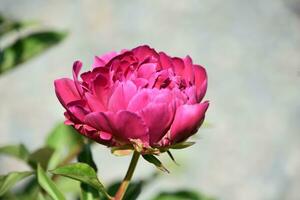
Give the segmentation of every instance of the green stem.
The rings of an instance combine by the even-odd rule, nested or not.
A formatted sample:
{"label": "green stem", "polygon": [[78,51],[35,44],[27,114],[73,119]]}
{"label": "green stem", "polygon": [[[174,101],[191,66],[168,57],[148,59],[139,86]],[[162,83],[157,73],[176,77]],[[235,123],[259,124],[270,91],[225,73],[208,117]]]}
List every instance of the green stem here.
{"label": "green stem", "polygon": [[127,189],[129,185],[131,179],[135,170],[140,154],[141,153],[137,153],[139,152],[134,151],[129,167],[127,171],[126,175],[123,180],[114,198],[114,200],[122,200]]}

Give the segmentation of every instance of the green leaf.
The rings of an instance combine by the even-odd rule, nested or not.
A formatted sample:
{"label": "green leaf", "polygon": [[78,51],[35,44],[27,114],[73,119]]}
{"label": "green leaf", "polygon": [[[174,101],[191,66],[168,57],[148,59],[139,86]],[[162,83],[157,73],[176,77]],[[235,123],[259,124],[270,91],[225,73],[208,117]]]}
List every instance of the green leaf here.
{"label": "green leaf", "polygon": [[0,196],[1,196],[7,192],[15,183],[33,174],[32,172],[12,172],[7,175],[4,175],[0,176]]}
{"label": "green leaf", "polygon": [[0,16],[0,38],[5,34],[9,32],[14,30],[18,30],[24,26],[25,24],[21,22],[14,21],[3,17],[4,16]]}
{"label": "green leaf", "polygon": [[47,169],[49,161],[50,161],[54,151],[52,148],[46,147],[44,147],[37,150],[31,154],[30,155],[28,159],[29,164],[35,169],[37,166],[37,164],[41,164],[39,165],[45,170]]}
{"label": "green leaf", "polygon": [[180,190],[182,191],[170,192],[163,192],[158,195],[154,198],[151,200],[215,200],[215,198],[209,197],[206,196],[202,194],[195,191],[185,190]]}
{"label": "green leaf", "polygon": [[62,32],[46,31],[42,31],[44,32],[39,32],[30,34],[19,39],[14,43],[2,50],[0,48],[0,74],[9,70],[14,69],[17,65],[22,63],[38,55],[54,45],[60,42],[67,34]]}
{"label": "green leaf", "polygon": [[107,194],[104,187],[97,177],[97,175],[95,171],[92,167],[85,163],[82,163],[78,162],[80,163],[75,163],[66,165],[55,169],[51,171],[50,172],[54,174],[63,176],[68,177],[72,179],[76,180],[89,185],[96,189],[104,194]]}
{"label": "green leaf", "polygon": [[[144,181],[139,181],[135,182],[131,182],[128,187],[123,198],[123,200],[133,200],[137,199],[137,198],[140,194],[142,190],[144,185]],[[121,181],[119,181],[112,184],[108,187],[108,192],[111,196],[115,196],[116,193],[121,183]]]}
{"label": "green leaf", "polygon": [[83,143],[83,138],[73,127],[65,125],[66,124],[60,123],[51,131],[46,140],[46,145],[56,150],[60,151],[66,149],[66,148],[71,149]]}
{"label": "green leaf", "polygon": [[46,140],[46,146],[53,148],[55,151],[53,156],[49,167],[53,168],[58,166],[57,165],[62,161],[62,159],[65,155],[66,154],[72,155],[73,154],[77,154],[80,150],[83,144],[83,138],[73,127],[64,125],[65,124],[61,123],[54,128],[48,136]]}
{"label": "green leaf", "polygon": [[155,165],[158,169],[164,172],[170,173],[169,172],[163,165],[160,160],[153,155],[149,154],[147,155],[143,155],[143,158],[150,163]]}
{"label": "green leaf", "polygon": [[27,149],[23,144],[18,144],[20,145],[9,145],[1,147],[0,148],[0,155],[3,154],[15,157],[22,160],[27,161],[29,155],[29,151]]}
{"label": "green leaf", "polygon": [[100,198],[99,193],[99,192],[89,185],[84,183],[81,183],[81,191],[82,189],[81,195],[81,199],[84,200],[95,200]]}
{"label": "green leaf", "polygon": [[[97,172],[97,167],[93,159],[91,150],[90,145],[91,144],[84,144],[82,150],[78,156],[78,161],[84,163],[88,164],[90,166]],[[81,196],[82,200],[99,199],[99,193],[96,189],[85,183],[81,183]],[[103,195],[106,196],[108,196],[105,191],[104,191]]]}
{"label": "green leaf", "polygon": [[84,163],[88,164],[90,166],[97,172],[97,167],[93,159],[92,154],[90,147],[90,144],[84,144],[82,148],[82,151],[79,153],[78,157],[78,161]]}
{"label": "green leaf", "polygon": [[170,146],[167,148],[174,149],[183,149],[191,146],[195,144],[195,142],[180,142],[182,143],[178,143]]}
{"label": "green leaf", "polygon": [[38,182],[42,188],[46,191],[53,200],[65,200],[65,198],[61,192],[59,190],[55,184],[47,175],[41,166],[38,163],[37,170],[37,176]]}

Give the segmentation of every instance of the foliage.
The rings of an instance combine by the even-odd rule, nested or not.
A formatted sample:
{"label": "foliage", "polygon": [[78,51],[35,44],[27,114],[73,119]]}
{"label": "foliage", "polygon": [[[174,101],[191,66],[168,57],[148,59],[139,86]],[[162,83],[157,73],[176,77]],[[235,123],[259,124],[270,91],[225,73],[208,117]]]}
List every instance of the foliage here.
{"label": "foliage", "polygon": [[[42,53],[46,50],[62,41],[65,38],[66,34],[65,32],[46,30],[34,31],[30,29],[29,30],[31,23],[14,21],[3,17],[0,14],[0,39],[3,40],[4,36],[9,35],[14,32],[20,32],[19,36],[11,43],[3,47],[0,46],[0,74],[1,74],[16,67],[34,57]],[[25,35],[21,34],[24,29],[29,29]]]}

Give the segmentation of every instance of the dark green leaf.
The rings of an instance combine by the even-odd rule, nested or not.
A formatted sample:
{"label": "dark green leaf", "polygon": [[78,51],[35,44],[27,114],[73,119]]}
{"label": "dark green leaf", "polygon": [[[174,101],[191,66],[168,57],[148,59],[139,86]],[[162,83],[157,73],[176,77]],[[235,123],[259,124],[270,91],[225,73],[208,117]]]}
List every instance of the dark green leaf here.
{"label": "dark green leaf", "polygon": [[66,35],[66,33],[50,31],[41,32],[33,33],[29,35],[19,39],[16,42],[2,50],[0,48],[0,74],[6,71],[14,68],[18,65],[37,55],[38,55],[50,47],[60,42]]}
{"label": "dark green leaf", "polygon": [[72,179],[80,181],[89,185],[101,192],[105,194],[106,194],[105,188],[104,187],[97,177],[97,175],[95,171],[92,167],[85,163],[72,163],[74,164],[70,164],[57,168],[56,169],[51,171],[51,173],[71,178]]}
{"label": "dark green leaf", "polygon": [[90,148],[90,144],[84,144],[82,148],[82,150],[79,154],[78,157],[78,161],[84,163],[88,164],[90,166],[97,172],[97,167],[93,159],[92,153]]}
{"label": "dark green leaf", "polygon": [[215,200],[215,198],[209,197],[206,196],[195,191],[185,190],[181,190],[183,191],[169,192],[163,192],[158,195],[154,198],[151,200]]}
{"label": "dark green leaf", "polygon": [[25,161],[27,161],[29,155],[29,151],[27,149],[23,144],[18,144],[20,145],[11,145],[0,147],[0,155],[3,154],[15,157]]}
{"label": "dark green leaf", "polygon": [[169,172],[163,165],[158,158],[157,159],[154,155],[148,154],[150,155],[143,155],[143,158],[150,163],[154,164],[158,169],[164,172],[170,173]]}
{"label": "dark green leaf", "polygon": [[[133,200],[137,199],[137,198],[140,194],[144,185],[144,181],[139,181],[137,182],[131,182],[128,187],[123,198],[123,200]],[[115,196],[116,193],[121,183],[119,180],[118,182],[114,183],[108,187],[108,192],[111,196]]]}
{"label": "dark green leaf", "polygon": [[183,142],[179,143],[169,146],[170,149],[183,149],[191,146],[195,144],[195,142]]}
{"label": "dark green leaf", "polygon": [[33,174],[32,172],[12,172],[7,175],[4,175],[0,176],[0,196],[1,196],[6,192],[17,182]]}
{"label": "dark green leaf", "polygon": [[99,192],[89,185],[84,183],[81,183],[81,199],[84,200],[97,200],[101,197],[99,197]]}
{"label": "dark green leaf", "polygon": [[34,168],[36,168],[38,163],[39,164],[40,164],[43,169],[46,170],[48,166],[49,161],[51,160],[51,156],[52,156],[54,151],[53,149],[48,147],[44,147],[37,150],[31,154],[30,155],[28,159],[29,164]]}
{"label": "dark green leaf", "polygon": [[[84,144],[82,150],[78,156],[78,161],[84,163],[88,164],[90,166],[97,172],[97,167],[93,159],[92,153],[91,151],[90,144]],[[81,183],[81,196],[82,200],[86,200],[99,199],[99,193],[96,189],[85,183]],[[104,196],[108,196],[107,195],[104,190]]]}
{"label": "dark green leaf", "polygon": [[168,150],[167,153],[168,155],[175,164],[178,165],[178,164],[175,159],[171,152],[171,151]]}
{"label": "dark green leaf", "polygon": [[42,188],[46,191],[53,200],[65,200],[65,198],[61,192],[59,190],[55,184],[47,175],[41,166],[38,163],[37,170],[37,176],[38,182]]}

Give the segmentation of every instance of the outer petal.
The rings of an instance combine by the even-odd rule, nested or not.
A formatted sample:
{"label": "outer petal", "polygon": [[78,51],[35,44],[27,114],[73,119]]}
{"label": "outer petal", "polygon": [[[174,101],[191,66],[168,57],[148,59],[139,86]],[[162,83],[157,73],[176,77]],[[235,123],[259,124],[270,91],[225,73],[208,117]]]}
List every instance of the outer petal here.
{"label": "outer petal", "polygon": [[151,61],[151,59],[156,58],[158,58],[158,56],[157,52],[153,49],[146,45],[142,45],[144,46],[135,47],[137,48],[132,49],[132,53],[133,52],[135,57],[139,60],[139,63],[141,63],[145,62],[145,60]]}
{"label": "outer petal", "polygon": [[117,132],[113,135],[126,141],[129,141],[129,139],[140,139],[143,143],[148,144],[149,144],[149,140],[148,129],[145,123],[142,119],[141,117],[134,113],[127,111],[119,111],[116,116],[115,121],[115,125]]}
{"label": "outer petal", "polygon": [[171,59],[168,55],[163,52],[159,52],[159,55],[161,67],[163,69],[167,69],[172,67],[172,63]]}
{"label": "outer petal", "polygon": [[174,69],[173,69],[176,75],[181,76],[183,77],[185,72],[184,73],[185,68],[183,60],[180,58],[174,57],[173,59],[172,57],[172,61]]}
{"label": "outer petal", "polygon": [[81,99],[79,94],[77,90],[73,80],[66,78],[61,78],[63,79],[58,79],[54,81],[55,91],[58,98],[61,104],[67,109],[67,104],[73,101],[79,100]]}
{"label": "outer petal", "polygon": [[83,91],[79,81],[78,78],[79,73],[82,67],[82,62],[80,61],[75,61],[73,65],[73,77],[77,90],[81,96],[83,93]]}
{"label": "outer petal", "polygon": [[113,124],[114,120],[114,113],[110,112],[94,112],[87,115],[86,116],[84,120],[86,124],[87,124],[92,127],[93,127],[99,131],[102,131],[110,133],[116,132]]}
{"label": "outer petal", "polygon": [[146,123],[149,129],[150,145],[153,145],[157,143],[166,133],[170,127],[172,121],[174,116],[174,113],[172,108],[170,104],[164,103],[160,103],[156,104],[154,103],[150,103],[147,107],[142,110],[140,114],[143,118],[143,119]]}
{"label": "outer petal", "polygon": [[185,69],[184,70],[184,76],[187,81],[191,83],[194,83],[194,69],[193,65],[192,60],[189,56],[186,56],[186,58],[184,58]]}
{"label": "outer petal", "polygon": [[194,65],[195,80],[195,84],[196,88],[197,98],[198,102],[200,102],[204,96],[206,92],[207,88],[207,74],[205,68],[199,65]]}
{"label": "outer petal", "polygon": [[116,52],[111,52],[107,53],[101,56],[95,56],[93,65],[91,66],[94,68],[103,66],[107,63],[114,57],[118,55]]}
{"label": "outer petal", "polygon": [[170,131],[170,139],[173,143],[180,142],[186,139],[196,132],[200,126],[204,119],[205,115],[205,113],[209,105],[209,104],[206,100],[206,102],[198,104],[190,105],[183,105],[177,108],[177,109],[174,120],[171,126]]}

